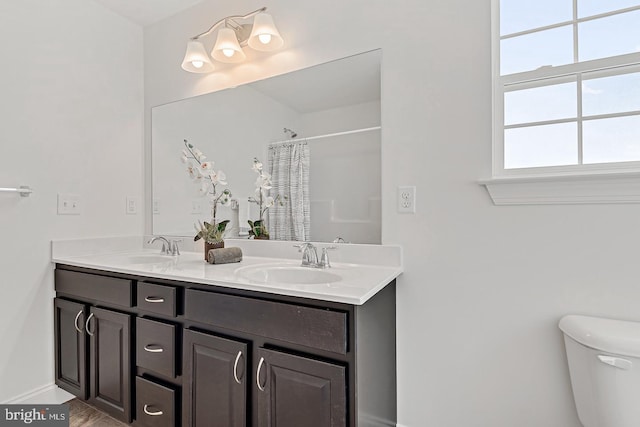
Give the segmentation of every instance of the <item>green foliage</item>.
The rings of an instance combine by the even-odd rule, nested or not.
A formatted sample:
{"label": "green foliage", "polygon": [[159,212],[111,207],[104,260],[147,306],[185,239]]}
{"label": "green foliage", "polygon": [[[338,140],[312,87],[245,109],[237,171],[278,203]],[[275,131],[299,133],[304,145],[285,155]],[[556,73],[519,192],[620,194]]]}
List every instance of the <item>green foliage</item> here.
{"label": "green foliage", "polygon": [[197,241],[202,238],[209,243],[216,243],[222,241],[224,236],[225,231],[227,224],[231,221],[225,220],[218,223],[214,222],[213,224],[206,222],[202,222],[198,221],[198,226],[195,227],[197,232],[196,236],[194,237],[194,241]]}
{"label": "green foliage", "polygon": [[253,221],[249,220],[248,223],[250,225],[249,234],[255,238],[264,238],[264,237],[268,238],[269,234],[267,229],[264,223],[264,220],[259,220]]}

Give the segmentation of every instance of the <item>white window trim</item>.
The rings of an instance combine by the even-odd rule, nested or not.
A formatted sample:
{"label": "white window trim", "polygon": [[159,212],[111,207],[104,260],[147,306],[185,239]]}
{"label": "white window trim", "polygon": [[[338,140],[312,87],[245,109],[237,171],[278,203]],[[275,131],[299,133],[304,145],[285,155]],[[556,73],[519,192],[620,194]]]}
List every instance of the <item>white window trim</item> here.
{"label": "white window trim", "polygon": [[[640,203],[640,167],[638,162],[586,165],[582,165],[578,168],[565,166],[509,170],[505,170],[503,161],[504,151],[502,134],[504,129],[503,116],[503,85],[514,78],[522,82],[522,76],[514,75],[502,79],[498,78],[500,67],[499,0],[492,0],[492,95],[493,115],[492,138],[492,178],[480,180],[479,184],[485,186],[495,205],[601,204],[606,203]],[[548,77],[552,73],[556,76],[559,68],[565,68],[568,74],[575,70],[575,64],[569,64],[552,69],[542,69],[535,73],[527,72],[537,79]],[[599,68],[603,65],[615,66],[620,60],[628,62],[625,58],[619,57],[612,60],[592,60],[593,68]],[[640,63],[640,54],[633,53],[625,56],[632,57]]]}

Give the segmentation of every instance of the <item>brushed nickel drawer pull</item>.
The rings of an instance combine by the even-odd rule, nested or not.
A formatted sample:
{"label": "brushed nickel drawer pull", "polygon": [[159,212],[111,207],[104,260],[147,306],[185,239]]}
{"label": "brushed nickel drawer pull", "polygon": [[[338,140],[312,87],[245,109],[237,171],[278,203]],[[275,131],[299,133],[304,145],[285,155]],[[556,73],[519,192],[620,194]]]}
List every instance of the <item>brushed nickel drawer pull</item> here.
{"label": "brushed nickel drawer pull", "polygon": [[75,329],[80,333],[82,333],[83,332],[78,325],[78,321],[80,316],[83,312],[83,310],[80,310],[75,317],[74,322]]}
{"label": "brushed nickel drawer pull", "polygon": [[145,404],[143,409],[145,413],[146,414],[150,416],[159,416],[163,415],[163,411],[160,411],[150,412],[148,409],[150,405]]}
{"label": "brushed nickel drawer pull", "polygon": [[90,313],[85,323],[85,329],[88,334],[93,337],[94,335],[95,334],[90,331],[90,322],[93,317],[94,317],[94,313]]}
{"label": "brushed nickel drawer pull", "polygon": [[260,372],[263,365],[265,361],[263,357],[261,357],[261,358],[258,365],[256,373],[256,382],[257,386],[260,391],[264,391],[265,389],[260,383]]}
{"label": "brushed nickel drawer pull", "polygon": [[235,359],[233,370],[233,372],[234,380],[235,380],[237,384],[241,384],[241,382],[237,375],[237,369],[239,360],[242,355],[242,351],[239,351]]}
{"label": "brushed nickel drawer pull", "polygon": [[164,298],[154,297],[145,297],[145,301],[149,303],[164,303],[165,301],[165,299]]}
{"label": "brushed nickel drawer pull", "polygon": [[165,350],[161,347],[155,348],[152,348],[153,345],[145,345],[144,348],[145,351],[152,353],[161,353]]}

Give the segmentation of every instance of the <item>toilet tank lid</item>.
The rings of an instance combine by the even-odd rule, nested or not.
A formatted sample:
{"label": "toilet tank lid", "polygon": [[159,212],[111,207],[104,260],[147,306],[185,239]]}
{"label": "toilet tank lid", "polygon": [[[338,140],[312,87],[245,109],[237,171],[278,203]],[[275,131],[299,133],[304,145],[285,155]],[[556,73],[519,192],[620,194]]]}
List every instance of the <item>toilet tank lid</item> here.
{"label": "toilet tank lid", "polygon": [[567,315],[560,320],[559,327],[564,333],[576,341],[586,346],[610,353],[635,357],[640,357],[640,322],[626,321],[593,317],[578,315]]}

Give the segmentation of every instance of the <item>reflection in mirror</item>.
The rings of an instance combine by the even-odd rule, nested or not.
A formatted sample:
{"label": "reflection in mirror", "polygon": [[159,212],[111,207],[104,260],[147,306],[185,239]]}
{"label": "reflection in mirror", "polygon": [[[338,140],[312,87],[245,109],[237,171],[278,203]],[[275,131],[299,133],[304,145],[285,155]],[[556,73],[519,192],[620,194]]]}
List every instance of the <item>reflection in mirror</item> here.
{"label": "reflection in mirror", "polygon": [[380,54],[377,50],[240,86],[152,108],[152,156],[153,234],[178,236],[194,236],[194,222],[211,220],[211,208],[208,198],[199,195],[200,186],[191,179],[180,159],[185,139],[201,150],[216,170],[224,171],[228,185],[221,189],[230,189],[234,202],[229,206],[218,206],[217,221],[230,220],[226,237],[249,237],[249,222],[260,218],[258,206],[247,199],[255,196],[257,174],[252,168],[256,157],[262,162],[264,170],[272,176],[269,196],[281,199],[264,214],[270,239],[287,240],[332,241],[339,237],[351,243],[381,243],[381,211]]}

